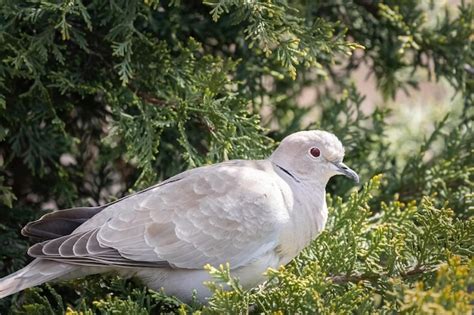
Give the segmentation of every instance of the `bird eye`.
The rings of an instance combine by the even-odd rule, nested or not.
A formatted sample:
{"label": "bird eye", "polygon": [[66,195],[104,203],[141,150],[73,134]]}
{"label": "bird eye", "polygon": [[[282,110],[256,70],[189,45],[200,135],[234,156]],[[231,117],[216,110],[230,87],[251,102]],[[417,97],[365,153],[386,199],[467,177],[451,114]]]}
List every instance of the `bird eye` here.
{"label": "bird eye", "polygon": [[320,155],[320,149],[316,147],[314,147],[310,149],[310,154],[314,157],[319,157]]}

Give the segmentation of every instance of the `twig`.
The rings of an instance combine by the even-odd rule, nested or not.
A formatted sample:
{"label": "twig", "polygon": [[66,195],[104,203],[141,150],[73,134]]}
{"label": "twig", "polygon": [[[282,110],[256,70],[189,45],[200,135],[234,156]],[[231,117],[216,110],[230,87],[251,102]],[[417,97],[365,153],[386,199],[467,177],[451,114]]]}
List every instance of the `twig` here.
{"label": "twig", "polygon": [[474,75],[474,67],[469,64],[465,63],[467,64],[464,64],[464,67],[463,67],[466,72],[471,75]]}
{"label": "twig", "polygon": [[139,91],[136,94],[142,98],[145,102],[156,105],[163,106],[167,105],[167,102],[161,99],[156,98],[147,93]]}
{"label": "twig", "polygon": [[[326,278],[328,281],[332,281],[332,283],[337,284],[343,284],[351,282],[355,282],[354,283],[366,280],[369,281],[375,281],[379,279],[386,274],[355,274],[353,275],[338,275],[330,276]],[[436,271],[437,267],[433,268],[429,268],[417,266],[403,273],[399,274],[399,277],[406,278],[421,274]]]}
{"label": "twig", "polygon": [[165,100],[158,98],[154,96],[149,93],[142,91],[140,91],[134,83],[130,82],[129,81],[128,86],[133,92],[138,96],[145,102],[151,104],[161,106],[169,106],[173,107],[175,105]]}

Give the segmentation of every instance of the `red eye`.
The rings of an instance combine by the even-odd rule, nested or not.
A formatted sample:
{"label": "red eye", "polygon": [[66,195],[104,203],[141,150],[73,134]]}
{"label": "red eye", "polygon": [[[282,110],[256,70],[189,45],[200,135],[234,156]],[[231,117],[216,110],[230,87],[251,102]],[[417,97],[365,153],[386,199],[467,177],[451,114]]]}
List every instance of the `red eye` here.
{"label": "red eye", "polygon": [[319,157],[320,155],[320,150],[318,148],[314,147],[310,149],[310,154],[314,157]]}

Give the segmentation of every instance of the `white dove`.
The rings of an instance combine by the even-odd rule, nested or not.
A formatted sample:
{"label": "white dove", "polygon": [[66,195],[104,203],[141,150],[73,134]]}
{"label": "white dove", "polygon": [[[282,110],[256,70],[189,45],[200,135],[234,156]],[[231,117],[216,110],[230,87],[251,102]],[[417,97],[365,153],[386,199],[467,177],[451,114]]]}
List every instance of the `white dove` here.
{"label": "white dove", "polygon": [[101,207],[74,208],[50,213],[24,227],[22,234],[42,240],[29,249],[28,254],[36,259],[24,268],[0,280],[0,298],[48,281],[81,277],[86,275],[114,271],[125,277],[138,277],[151,289],[164,289],[166,293],[187,301],[191,299],[193,290],[197,290],[197,297],[203,301],[211,294],[202,282],[211,280],[203,265],[230,264],[231,274],[238,278],[244,287],[250,288],[266,280],[264,274],[268,267],[276,268],[289,262],[325,228],[328,213],[325,198],[325,187],[331,176],[343,174],[359,182],[358,175],[343,163],[344,149],[338,138],[329,132],[313,130],[297,132],[285,138],[269,158],[262,160],[234,160],[188,170],[145,190]]}

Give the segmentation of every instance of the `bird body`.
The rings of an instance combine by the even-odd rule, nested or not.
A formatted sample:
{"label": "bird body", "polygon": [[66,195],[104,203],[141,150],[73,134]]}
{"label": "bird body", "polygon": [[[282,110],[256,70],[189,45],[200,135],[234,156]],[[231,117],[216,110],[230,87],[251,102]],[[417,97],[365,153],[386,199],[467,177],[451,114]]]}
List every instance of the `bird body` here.
{"label": "bird body", "polygon": [[203,283],[211,278],[203,267],[207,264],[216,265],[229,263],[232,275],[238,277],[243,286],[249,288],[265,280],[263,273],[270,267],[276,268],[289,262],[324,228],[327,218],[325,187],[330,177],[339,173],[358,179],[356,174],[341,163],[344,152],[341,144],[334,135],[321,131],[307,131],[294,134],[284,139],[277,150],[267,160],[234,160],[188,170],[152,187],[108,205],[95,208],[77,208],[53,212],[26,226],[23,231],[25,235],[33,236],[44,240],[32,246],[27,253],[36,259],[25,268],[0,280],[0,298],[51,280],[74,278],[96,273],[114,271],[125,277],[137,276],[149,287],[155,289],[164,288],[165,292],[187,301],[191,298],[193,290],[197,290],[198,298],[204,300],[210,293]]}

